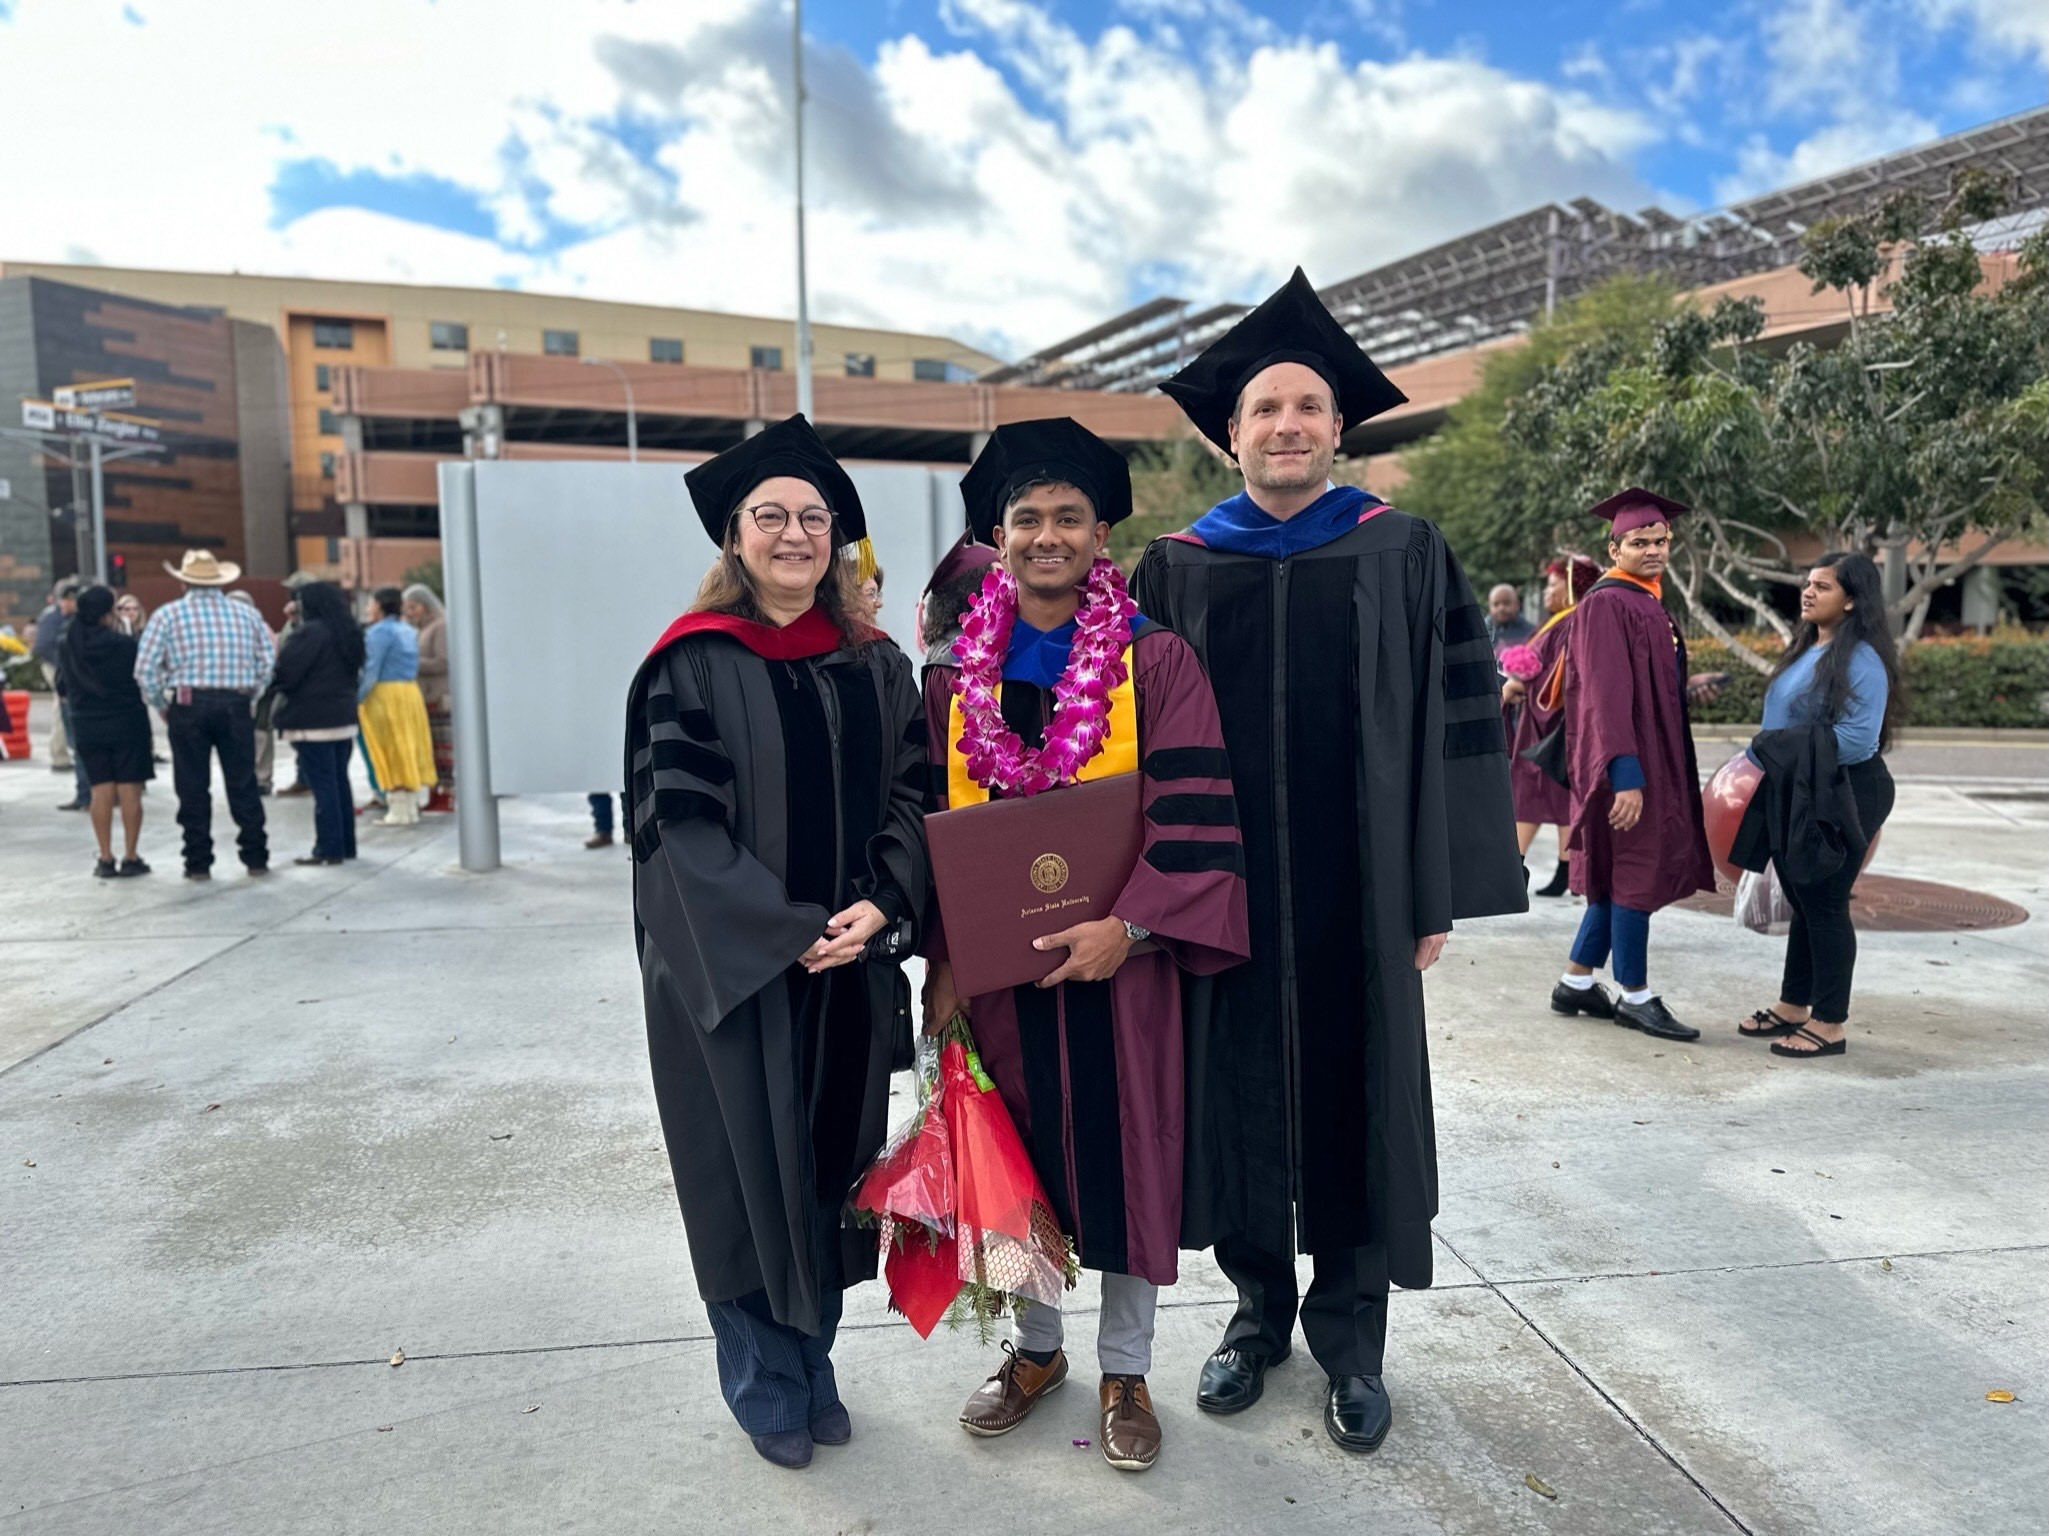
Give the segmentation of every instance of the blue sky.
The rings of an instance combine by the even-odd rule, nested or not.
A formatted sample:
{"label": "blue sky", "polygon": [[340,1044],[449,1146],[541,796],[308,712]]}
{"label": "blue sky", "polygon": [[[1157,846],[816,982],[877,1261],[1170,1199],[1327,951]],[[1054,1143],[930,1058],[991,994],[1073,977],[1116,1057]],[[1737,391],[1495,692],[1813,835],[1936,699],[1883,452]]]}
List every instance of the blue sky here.
{"label": "blue sky", "polygon": [[[1692,208],[1718,206],[1742,173],[1741,150],[1755,139],[1784,157],[1838,116],[1832,99],[1772,100],[1772,25],[1799,7],[1760,0],[1734,0],[1713,17],[1680,0],[1361,0],[1265,0],[1241,8],[1280,34],[1326,40],[1352,59],[1393,60],[1416,53],[1483,59],[1517,76],[1572,87],[1659,118],[1670,134],[1632,157],[1647,183]],[[1897,102],[1944,134],[2042,104],[2049,96],[2049,61],[1984,36],[1968,4],[1845,2],[1833,9],[1867,33],[1878,77],[1873,108]],[[866,55],[900,34],[915,33],[941,46],[977,41],[976,30],[948,20],[941,0],[828,3],[806,5],[806,31]],[[1247,39],[1254,34],[1212,18],[1233,7],[1112,0],[1052,0],[1042,8],[1086,37],[1120,25],[1148,33],[1171,27],[1187,46],[1199,46],[1206,32]],[[1031,84],[993,51],[992,60],[1028,96]],[[2049,17],[2049,0],[2007,0],[2014,18],[2031,5]],[[1699,89],[1674,100],[1687,69],[1697,71]]]}
{"label": "blue sky", "polygon": [[[2049,100],[2049,0],[1738,0],[1713,13],[1671,0],[1270,0],[813,0],[806,5],[813,308],[822,318],[940,331],[1009,354],[1069,333],[1161,291],[1205,301],[1258,297],[1300,263],[1325,283],[1557,198],[1698,210],[1805,179]],[[792,311],[787,0],[549,0],[546,26],[509,26],[503,0],[353,0],[339,29],[272,0],[0,0],[0,142],[33,142],[63,121],[67,155],[0,158],[0,206],[39,211],[7,232],[0,255],[513,287],[778,314]],[[150,170],[111,195],[71,167],[133,162],[135,121],[150,123]],[[75,81],[129,110],[79,114]]]}

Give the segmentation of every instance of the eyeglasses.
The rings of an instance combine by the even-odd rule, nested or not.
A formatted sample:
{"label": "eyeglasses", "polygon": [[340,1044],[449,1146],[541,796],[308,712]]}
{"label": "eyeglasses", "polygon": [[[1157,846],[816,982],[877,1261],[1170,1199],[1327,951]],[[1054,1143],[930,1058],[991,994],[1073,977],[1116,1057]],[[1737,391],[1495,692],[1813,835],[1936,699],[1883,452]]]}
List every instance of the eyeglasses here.
{"label": "eyeglasses", "polygon": [[773,536],[781,534],[794,516],[804,534],[815,537],[829,533],[833,525],[833,513],[822,505],[811,505],[793,511],[771,501],[743,509],[762,533]]}

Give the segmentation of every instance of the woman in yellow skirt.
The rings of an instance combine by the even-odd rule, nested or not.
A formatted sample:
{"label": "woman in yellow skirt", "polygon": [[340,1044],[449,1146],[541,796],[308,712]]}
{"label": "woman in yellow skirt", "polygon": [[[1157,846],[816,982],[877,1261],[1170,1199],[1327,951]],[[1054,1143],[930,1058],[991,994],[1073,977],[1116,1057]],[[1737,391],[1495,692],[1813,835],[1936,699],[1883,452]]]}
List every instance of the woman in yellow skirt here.
{"label": "woman in yellow skirt", "polygon": [[399,588],[378,588],[373,597],[378,616],[365,633],[366,656],[359,686],[359,720],[376,782],[385,791],[388,808],[381,825],[411,825],[419,823],[421,797],[435,787],[437,779],[429,720],[418,681],[418,645],[416,633],[401,617],[403,601]]}

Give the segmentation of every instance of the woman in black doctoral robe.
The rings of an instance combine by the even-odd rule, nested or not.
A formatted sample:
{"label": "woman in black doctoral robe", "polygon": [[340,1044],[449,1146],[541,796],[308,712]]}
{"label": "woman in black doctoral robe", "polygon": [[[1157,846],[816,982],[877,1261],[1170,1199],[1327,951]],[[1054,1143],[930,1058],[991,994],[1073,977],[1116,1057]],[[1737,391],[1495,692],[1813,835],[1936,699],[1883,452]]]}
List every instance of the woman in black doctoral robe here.
{"label": "woman in black doctoral robe", "polygon": [[692,608],[656,644],[629,691],[626,770],[636,923],[654,1083],[698,1286],[715,1328],[722,1393],[761,1454],[783,1466],[804,1465],[814,1443],[841,1443],[851,1432],[829,1359],[845,1286],[874,1275],[874,1237],[840,1229],[844,1197],[884,1139],[892,1038],[907,1023],[908,989],[900,968],[925,898],[925,732],[920,692],[910,664],[892,642],[855,619],[855,564],[845,546],[866,536],[855,488],[802,417],[792,417],[692,471],[687,478],[695,508],[722,552]]}

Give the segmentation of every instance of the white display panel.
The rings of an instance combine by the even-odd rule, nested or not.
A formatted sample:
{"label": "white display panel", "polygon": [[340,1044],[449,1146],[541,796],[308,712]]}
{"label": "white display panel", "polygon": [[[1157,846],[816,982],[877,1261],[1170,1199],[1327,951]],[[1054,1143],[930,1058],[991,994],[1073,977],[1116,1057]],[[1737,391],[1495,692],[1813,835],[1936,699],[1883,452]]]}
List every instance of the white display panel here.
{"label": "white display panel", "polygon": [[[683,464],[480,461],[444,472],[472,476],[491,791],[496,794],[616,791],[621,785],[625,689],[652,642],[690,603],[714,553],[686,495]],[[870,465],[848,467],[863,500],[878,558],[887,573],[883,625],[916,661],[913,615],[918,591],[963,518],[956,474],[920,466]],[[451,648],[465,644],[464,625],[450,624]],[[452,677],[465,674],[452,653]]]}

